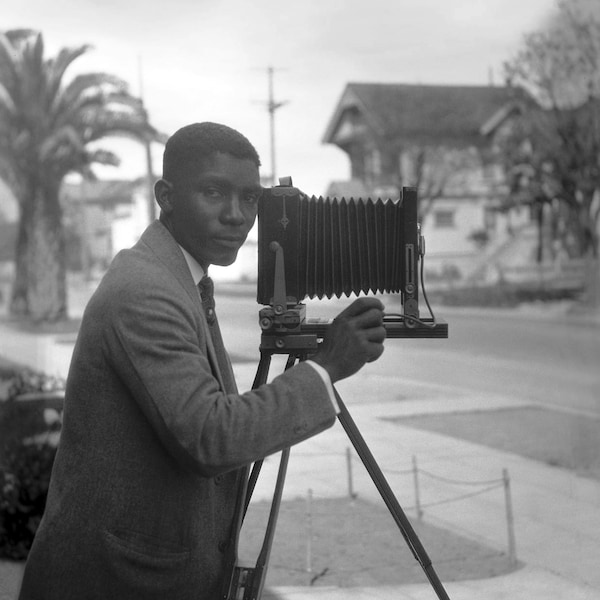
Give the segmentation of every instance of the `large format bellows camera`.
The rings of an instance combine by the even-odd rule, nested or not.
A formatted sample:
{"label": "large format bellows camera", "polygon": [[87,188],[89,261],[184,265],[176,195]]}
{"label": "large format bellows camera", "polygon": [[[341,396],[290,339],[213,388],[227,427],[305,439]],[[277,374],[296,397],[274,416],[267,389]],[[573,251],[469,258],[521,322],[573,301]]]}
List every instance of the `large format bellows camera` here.
{"label": "large format bellows camera", "polygon": [[424,254],[424,243],[418,223],[417,188],[404,187],[400,199],[357,199],[309,197],[293,186],[290,178],[283,178],[279,185],[265,190],[259,202],[258,217],[258,279],[257,302],[268,307],[261,311],[260,320],[263,331],[283,331],[297,329],[321,331],[323,326],[306,319],[301,301],[305,298],[326,298],[372,293],[396,293],[400,295],[403,310],[401,314],[388,316],[384,322],[388,337],[447,337],[447,325],[419,315],[419,275],[422,283],[422,261]]}

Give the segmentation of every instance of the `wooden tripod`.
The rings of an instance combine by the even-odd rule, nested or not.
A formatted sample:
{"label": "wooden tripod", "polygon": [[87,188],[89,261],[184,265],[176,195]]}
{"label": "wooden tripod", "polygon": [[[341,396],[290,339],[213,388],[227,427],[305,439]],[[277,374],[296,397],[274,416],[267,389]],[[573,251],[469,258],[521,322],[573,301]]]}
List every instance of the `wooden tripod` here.
{"label": "wooden tripod", "polygon": [[[450,600],[434,569],[431,561],[365,441],[337,391],[334,389],[340,411],[338,415],[339,420],[414,556],[421,566],[439,600]],[[281,502],[289,457],[290,448],[282,450],[279,469],[266,530],[263,542],[255,567],[242,567],[232,564],[232,572],[228,587],[223,594],[224,600],[260,600],[264,585]],[[288,354],[286,369],[290,368],[299,360],[306,360],[308,353],[314,353],[318,345],[317,335],[292,335],[285,338],[286,342],[282,344],[280,336],[274,343],[270,336],[263,334],[261,345],[261,355],[253,387],[254,389],[267,382],[272,354]],[[248,479],[243,501],[239,501],[240,515],[237,531],[233,535],[232,544],[236,546],[242,521],[248,506],[262,466],[262,461],[256,461]]]}

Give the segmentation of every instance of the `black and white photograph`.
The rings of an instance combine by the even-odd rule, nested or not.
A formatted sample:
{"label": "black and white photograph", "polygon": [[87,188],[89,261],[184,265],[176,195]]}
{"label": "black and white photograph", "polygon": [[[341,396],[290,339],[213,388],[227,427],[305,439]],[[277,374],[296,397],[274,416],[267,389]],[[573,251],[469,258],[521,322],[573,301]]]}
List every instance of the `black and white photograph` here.
{"label": "black and white photograph", "polygon": [[129,0],[20,0],[0,8],[0,600],[596,600],[600,595],[600,1],[596,0],[395,0],[256,0]]}

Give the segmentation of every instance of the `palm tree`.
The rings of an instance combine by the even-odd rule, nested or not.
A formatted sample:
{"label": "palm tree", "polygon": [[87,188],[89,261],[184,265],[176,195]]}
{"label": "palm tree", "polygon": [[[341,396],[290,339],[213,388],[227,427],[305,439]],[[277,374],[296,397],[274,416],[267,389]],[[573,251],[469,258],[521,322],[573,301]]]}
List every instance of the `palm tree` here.
{"label": "palm tree", "polygon": [[117,165],[120,161],[114,153],[105,150],[89,148],[91,143],[112,136],[129,136],[144,142],[165,140],[149,123],[142,102],[129,93],[127,83],[105,72],[76,75],[68,84],[64,80],[65,72],[74,61],[90,49],[87,45],[76,48],[64,48],[53,58],[44,59],[44,45],[41,33],[30,30],[11,30],[0,34],[0,176],[11,189],[19,204],[19,227],[17,239],[15,274],[11,304],[11,312],[29,317],[35,321],[55,321],[67,316],[66,280],[66,264],[62,210],[59,198],[61,183],[68,173],[76,172],[87,178],[93,178],[92,164]]}

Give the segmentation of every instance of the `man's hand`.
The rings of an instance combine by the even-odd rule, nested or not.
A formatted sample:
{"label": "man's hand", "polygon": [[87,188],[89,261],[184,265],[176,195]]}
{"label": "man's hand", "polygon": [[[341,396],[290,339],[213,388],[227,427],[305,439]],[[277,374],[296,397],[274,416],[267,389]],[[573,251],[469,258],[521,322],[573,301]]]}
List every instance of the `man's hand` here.
{"label": "man's hand", "polygon": [[383,305],[378,299],[371,297],[362,297],[356,300],[335,318],[329,328],[318,353],[310,358],[328,371],[333,383],[354,374],[367,362],[372,362],[380,357],[384,349],[383,342],[386,336],[386,332],[383,323]]}

